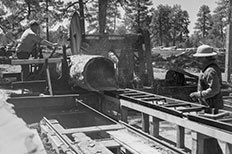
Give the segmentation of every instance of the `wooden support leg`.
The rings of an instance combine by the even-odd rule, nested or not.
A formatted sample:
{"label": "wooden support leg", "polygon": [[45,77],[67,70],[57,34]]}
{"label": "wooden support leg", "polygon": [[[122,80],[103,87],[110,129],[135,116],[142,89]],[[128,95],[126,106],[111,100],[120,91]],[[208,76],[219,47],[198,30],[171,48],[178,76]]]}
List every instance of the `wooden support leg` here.
{"label": "wooden support leg", "polygon": [[133,154],[128,150],[126,149],[126,154]]}
{"label": "wooden support leg", "polygon": [[[192,154],[210,154],[214,153],[215,154],[223,154],[222,150],[216,139],[208,136],[206,136],[202,134],[195,132],[192,131]],[[229,148],[228,149],[229,151]]]}
{"label": "wooden support leg", "polygon": [[152,122],[151,131],[151,135],[155,137],[159,137],[159,131],[160,119],[156,118],[157,117],[152,117]]}
{"label": "wooden support leg", "polygon": [[147,133],[149,133],[149,115],[144,113],[142,113],[142,130]]}
{"label": "wooden support leg", "polygon": [[50,95],[53,95],[52,85],[51,80],[49,68],[48,63],[48,59],[45,59],[45,63],[46,71],[48,86]]}
{"label": "wooden support leg", "polygon": [[122,106],[121,109],[121,119],[122,121],[127,123],[128,121],[128,109],[127,108]]}
{"label": "wooden support leg", "polygon": [[191,136],[192,134],[192,150],[191,154],[204,154],[204,135],[201,134],[196,132],[192,131]]}
{"label": "wooden support leg", "polygon": [[223,154],[231,154],[232,152],[232,144],[231,144],[224,142],[220,142],[220,146],[223,152]]}
{"label": "wooden support leg", "polygon": [[184,148],[185,146],[184,141],[185,143],[185,128],[181,126],[177,126],[177,147],[180,148]]}

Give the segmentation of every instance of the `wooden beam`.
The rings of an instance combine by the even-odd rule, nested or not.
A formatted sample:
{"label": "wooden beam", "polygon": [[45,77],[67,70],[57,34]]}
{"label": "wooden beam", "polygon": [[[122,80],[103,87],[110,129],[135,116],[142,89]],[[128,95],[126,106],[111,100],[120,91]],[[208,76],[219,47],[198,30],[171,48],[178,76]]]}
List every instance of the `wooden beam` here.
{"label": "wooden beam", "polygon": [[226,40],[226,49],[225,64],[225,73],[226,81],[228,82],[232,81],[230,79],[231,71],[232,61],[231,63],[232,53],[232,42],[231,44],[232,38],[232,26],[231,22],[232,6],[232,0],[229,0],[228,17],[228,23],[227,27]]}
{"label": "wooden beam", "polygon": [[185,144],[185,128],[181,126],[176,125],[178,126],[176,127],[177,133],[177,137],[176,146],[179,148],[184,148],[185,146],[184,142]]}
{"label": "wooden beam", "polygon": [[192,108],[178,109],[178,111],[185,112],[197,112],[201,111],[205,109],[204,107],[190,107]]}
{"label": "wooden beam", "polygon": [[27,88],[25,89],[30,89],[34,87],[35,86],[44,86],[45,88],[46,84],[46,80],[36,80],[32,81],[20,81],[12,82],[12,87],[16,89]]}
{"label": "wooden beam", "polygon": [[155,137],[159,137],[159,133],[160,119],[155,117],[152,117],[151,133],[150,134]]}
{"label": "wooden beam", "polygon": [[192,149],[191,153],[194,154],[204,154],[204,135],[201,134],[194,131],[191,132],[192,138]]}
{"label": "wooden beam", "polygon": [[128,122],[128,109],[126,107],[122,106],[121,109],[121,120],[126,123]]}
{"label": "wooden beam", "polygon": [[111,137],[119,143],[126,149],[131,153],[134,154],[161,154],[161,152],[160,152],[155,148],[153,144],[147,144],[147,140],[141,136],[137,135],[133,135],[132,133],[128,133],[128,130],[124,129],[116,131],[107,131],[108,135],[109,133]]}
{"label": "wooden beam", "polygon": [[[15,60],[12,60],[11,63],[13,65],[17,65],[32,64],[41,64],[45,63],[45,60],[47,59],[19,59]],[[48,61],[48,63],[58,63],[62,62],[62,59],[64,58],[49,58]]]}
{"label": "wooden beam", "polygon": [[74,145],[76,146],[80,149],[81,149],[82,152],[88,154],[98,153],[107,154],[113,154],[112,152],[100,143],[93,140],[89,137],[87,136],[83,133],[76,133],[72,135],[74,138],[76,144]]}
{"label": "wooden beam", "polygon": [[64,106],[68,107],[72,106],[76,106],[75,102],[75,98],[79,96],[78,94],[71,94],[69,95],[56,95],[52,96],[48,95],[40,96],[35,96],[17,97],[12,97],[7,99],[7,102],[12,104],[14,105],[16,109],[23,108],[30,108],[47,107],[55,107]]}
{"label": "wooden beam", "polygon": [[89,127],[77,128],[72,128],[63,130],[62,134],[66,134],[81,133],[85,133],[94,132],[103,131],[116,130],[124,128],[122,125],[116,124],[112,124],[114,125],[110,125],[96,126]]}
{"label": "wooden beam", "polygon": [[21,73],[4,73],[2,74],[3,78],[10,78],[14,77],[18,79],[16,80],[21,80]]}
{"label": "wooden beam", "polygon": [[149,133],[149,115],[144,113],[142,113],[142,130],[147,133]]}
{"label": "wooden beam", "polygon": [[198,123],[198,122],[191,121],[188,119],[183,118],[172,115],[161,111],[155,110],[145,106],[124,100],[120,100],[122,108],[123,107],[125,107],[148,114],[154,117],[156,117],[169,122],[174,123],[185,128],[199,132],[208,136],[210,136],[226,142],[232,144],[232,139],[231,141],[232,135],[232,134],[217,128]]}

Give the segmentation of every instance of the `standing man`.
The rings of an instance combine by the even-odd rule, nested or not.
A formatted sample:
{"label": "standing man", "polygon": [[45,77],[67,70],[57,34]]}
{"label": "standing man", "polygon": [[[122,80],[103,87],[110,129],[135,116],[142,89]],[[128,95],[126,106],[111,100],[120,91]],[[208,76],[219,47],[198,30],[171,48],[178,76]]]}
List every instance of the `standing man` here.
{"label": "standing man", "polygon": [[197,51],[198,52],[192,56],[197,57],[200,63],[202,72],[201,73],[199,77],[198,84],[198,91],[190,94],[190,97],[194,99],[198,99],[202,104],[209,106],[209,108],[214,109],[216,113],[218,110],[223,108],[223,100],[221,92],[222,78],[220,69],[216,61],[217,53],[218,52],[215,52],[213,48],[207,45],[202,45],[198,47]]}
{"label": "standing man", "polygon": [[[21,37],[19,41],[19,43],[16,49],[16,53],[18,58],[21,59],[28,59],[34,50],[36,50],[36,46],[37,44],[41,44],[52,47],[56,47],[57,45],[57,43],[53,43],[41,38],[39,35],[40,30],[40,26],[38,22],[34,20],[32,20],[29,24],[29,28],[25,30]],[[24,80],[28,77],[29,73],[29,65],[24,65],[20,66],[22,67],[23,76],[22,79]]]}
{"label": "standing man", "polygon": [[[219,109],[223,109],[223,100],[221,92],[221,85],[222,83],[221,72],[216,60],[217,53],[215,52],[213,48],[207,45],[202,45],[198,47],[197,51],[198,52],[192,56],[197,57],[201,65],[201,69],[202,71],[199,77],[198,84],[198,91],[196,92],[191,93],[190,96],[194,100],[198,99],[200,103],[201,103],[208,106],[210,110],[209,109],[209,113],[213,114],[217,114]],[[205,144],[204,150],[204,154],[213,154],[211,153],[218,154],[222,154],[222,151],[216,139],[212,138],[208,138],[204,140],[204,146]]]}

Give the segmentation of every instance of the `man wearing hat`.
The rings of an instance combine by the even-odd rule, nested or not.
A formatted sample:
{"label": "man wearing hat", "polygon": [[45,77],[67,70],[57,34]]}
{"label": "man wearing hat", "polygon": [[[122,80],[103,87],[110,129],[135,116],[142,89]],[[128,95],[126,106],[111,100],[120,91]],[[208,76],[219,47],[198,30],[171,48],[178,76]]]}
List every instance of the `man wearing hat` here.
{"label": "man wearing hat", "polygon": [[[223,107],[223,100],[221,92],[221,86],[222,82],[221,73],[220,69],[216,61],[217,53],[218,52],[215,52],[213,48],[207,45],[202,45],[198,47],[196,54],[192,55],[198,59],[201,65],[201,69],[202,71],[199,77],[198,83],[198,87],[197,92],[190,93],[190,97],[194,100],[198,99],[200,103],[201,103],[208,106],[210,110],[205,112],[207,112],[211,114],[216,114],[218,113],[218,109],[222,109]],[[223,153],[216,139],[212,138],[208,138],[204,140],[204,153],[207,154],[221,154]]]}
{"label": "man wearing hat", "polygon": [[222,109],[223,107],[223,100],[221,92],[221,87],[222,81],[221,72],[219,67],[216,61],[217,53],[218,52],[215,52],[213,48],[207,45],[202,45],[198,47],[196,54],[192,55],[198,59],[201,65],[201,69],[202,71],[199,77],[198,86],[197,92],[190,93],[190,97],[196,100],[197,99],[203,104],[208,106],[216,112],[219,110],[217,109]]}
{"label": "man wearing hat", "polygon": [[[36,49],[36,45],[39,44],[41,44],[52,47],[56,47],[57,45],[57,43],[53,43],[41,38],[39,35],[40,29],[39,23],[37,21],[33,20],[30,22],[29,23],[29,28],[25,30],[21,37],[19,41],[19,43],[16,49],[16,53],[18,58],[21,59],[28,59],[32,53],[32,51]],[[22,68],[23,75],[22,79],[25,80],[29,74],[29,65],[23,65],[21,66]]]}

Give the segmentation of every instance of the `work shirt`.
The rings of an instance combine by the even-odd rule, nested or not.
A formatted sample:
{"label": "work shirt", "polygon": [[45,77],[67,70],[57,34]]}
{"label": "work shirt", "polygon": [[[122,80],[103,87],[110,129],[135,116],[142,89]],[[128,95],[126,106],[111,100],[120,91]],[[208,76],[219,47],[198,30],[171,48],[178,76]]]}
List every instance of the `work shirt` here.
{"label": "work shirt", "polygon": [[31,30],[31,28],[28,28],[22,35],[20,39],[20,42],[17,47],[16,51],[17,53],[22,52],[27,52],[31,53],[36,47],[36,44],[41,42],[42,41],[42,37],[41,39],[40,36]]}
{"label": "work shirt", "polygon": [[209,106],[209,107],[219,109],[223,108],[223,101],[221,91],[221,87],[222,81],[221,72],[219,67],[215,60],[214,60],[212,61],[211,61],[207,64],[203,68],[199,78],[198,85],[198,91],[201,91],[201,96],[200,101],[202,101],[206,102]]}

